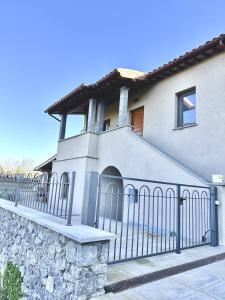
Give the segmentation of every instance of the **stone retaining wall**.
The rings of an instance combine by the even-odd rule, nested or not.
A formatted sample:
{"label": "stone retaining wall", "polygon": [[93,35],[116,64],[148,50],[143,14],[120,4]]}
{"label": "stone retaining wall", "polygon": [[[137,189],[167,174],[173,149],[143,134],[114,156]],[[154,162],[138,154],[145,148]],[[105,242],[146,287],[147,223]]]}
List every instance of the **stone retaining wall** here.
{"label": "stone retaining wall", "polygon": [[76,242],[61,234],[55,232],[0,207],[0,272],[3,274],[7,261],[11,261],[20,269],[23,279],[22,289],[24,294],[24,299],[59,300],[88,299],[92,296],[96,296],[104,293],[103,287],[106,281],[106,267],[108,252],[108,241],[101,241],[83,244]]}

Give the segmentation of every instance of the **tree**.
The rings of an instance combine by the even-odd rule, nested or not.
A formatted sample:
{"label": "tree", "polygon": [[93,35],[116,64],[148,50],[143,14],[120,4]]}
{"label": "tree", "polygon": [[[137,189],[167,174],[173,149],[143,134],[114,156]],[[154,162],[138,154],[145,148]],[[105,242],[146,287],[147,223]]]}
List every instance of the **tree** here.
{"label": "tree", "polygon": [[12,159],[7,159],[0,161],[0,173],[16,174],[17,173],[26,173],[33,172],[34,166],[34,160],[32,159],[26,159],[28,158],[20,160]]}

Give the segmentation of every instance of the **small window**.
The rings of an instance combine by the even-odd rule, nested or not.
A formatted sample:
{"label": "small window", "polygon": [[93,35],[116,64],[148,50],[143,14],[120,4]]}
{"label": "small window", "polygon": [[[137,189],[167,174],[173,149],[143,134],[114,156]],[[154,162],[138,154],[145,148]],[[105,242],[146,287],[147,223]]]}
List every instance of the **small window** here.
{"label": "small window", "polygon": [[178,111],[177,120],[177,126],[180,127],[193,124],[196,124],[196,90],[195,88],[186,92],[178,94],[178,106],[177,113]]}

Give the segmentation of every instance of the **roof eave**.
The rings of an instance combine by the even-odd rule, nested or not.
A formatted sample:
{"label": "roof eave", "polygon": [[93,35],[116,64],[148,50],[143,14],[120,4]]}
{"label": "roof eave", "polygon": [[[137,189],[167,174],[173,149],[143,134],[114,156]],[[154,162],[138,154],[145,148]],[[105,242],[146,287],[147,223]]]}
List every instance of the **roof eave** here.
{"label": "roof eave", "polygon": [[[173,60],[159,68],[156,69],[144,76],[142,76],[143,79],[150,80],[153,78],[155,78],[159,75],[163,73],[167,72],[173,68],[177,67],[184,63],[186,63],[190,60],[198,57],[198,56],[206,54],[205,55],[205,59],[210,57],[211,56],[215,54],[213,53],[210,55],[207,54],[207,51],[217,46],[217,52],[224,50],[225,50],[225,35],[223,34],[211,41],[206,43],[198,48],[194,49],[191,51]],[[197,59],[196,59],[196,63],[198,63]]]}

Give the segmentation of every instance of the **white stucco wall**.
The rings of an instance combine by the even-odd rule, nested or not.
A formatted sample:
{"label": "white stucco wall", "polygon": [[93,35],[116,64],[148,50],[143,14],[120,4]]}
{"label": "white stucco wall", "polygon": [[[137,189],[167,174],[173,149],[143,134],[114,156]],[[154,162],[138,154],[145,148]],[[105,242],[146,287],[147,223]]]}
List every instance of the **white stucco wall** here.
{"label": "white stucco wall", "polygon": [[58,142],[57,159],[53,163],[53,172],[57,173],[59,177],[65,172],[69,172],[70,176],[73,171],[76,171],[75,191],[74,195],[73,212],[80,214],[82,209],[82,204],[85,186],[85,175],[87,171],[91,168],[91,170],[95,170],[98,153],[97,154],[98,140],[98,135],[94,133],[85,133],[77,136],[68,138]]}
{"label": "white stucco wall", "polygon": [[[82,134],[59,142],[58,147],[57,159],[53,165],[53,170],[60,174],[66,171],[70,172],[77,171],[75,197],[80,198],[75,200],[75,210],[81,213],[82,202],[85,185],[85,172],[90,171],[101,172],[107,167],[111,165],[119,169],[123,176],[144,178],[152,180],[166,181],[200,185],[204,184],[200,177],[210,181],[212,174],[225,174],[225,64],[225,54],[222,53],[197,65],[161,81],[156,84],[129,97],[129,110],[144,106],[144,137],[148,142],[132,134],[126,127],[99,134],[91,133]],[[196,87],[197,101],[196,109],[197,119],[197,126],[174,130],[176,117],[176,94],[191,87]],[[114,103],[108,104],[106,108],[105,119],[111,118],[111,128],[117,128],[119,103],[116,98]]]}
{"label": "white stucco wall", "polygon": [[[148,88],[133,95],[129,96],[129,110],[144,106],[144,137],[161,150],[171,156],[179,162],[185,165],[199,175],[210,182],[212,174],[221,174],[225,175],[225,80],[225,53],[221,53],[205,61],[174,75],[167,78]],[[192,87],[196,87],[197,102],[196,106],[197,126],[174,130],[176,126],[176,94]],[[118,109],[118,101],[116,98],[114,103],[108,106],[106,117],[111,119],[112,128],[117,127]]]}
{"label": "white stucco wall", "polygon": [[[186,165],[198,174],[210,180],[212,174],[225,174],[225,82],[225,54],[221,54],[202,63],[167,79],[158,84],[143,95],[142,100],[145,106],[144,136],[161,149],[162,149],[179,161]],[[196,87],[197,103],[196,108],[197,122],[198,126],[186,128],[181,130],[174,130],[176,117],[176,98],[175,93],[194,86]]]}
{"label": "white stucco wall", "polygon": [[[107,166],[115,166],[121,172],[122,176],[134,177],[143,179],[164,181],[189,184],[200,185],[205,184],[205,182],[160,152],[154,147],[132,132],[129,126],[125,126],[100,134],[92,134],[88,133],[81,136],[74,137],[60,142],[56,161],[53,164],[53,171],[58,173],[59,178],[64,171],[71,173],[74,171],[76,172],[76,178],[74,202],[74,212],[81,214],[82,209],[82,205],[85,187],[85,176],[86,172],[94,171],[100,174]],[[93,156],[87,155],[89,152],[88,147],[92,149]],[[80,141],[81,138],[87,141]]]}
{"label": "white stucco wall", "polygon": [[201,185],[205,183],[199,178],[189,172],[184,168],[158,151],[147,142],[140,137],[134,134],[129,127],[123,127],[99,135],[98,154],[98,172],[100,173],[108,166],[115,166],[121,172],[122,176],[141,178],[151,180],[167,181],[171,182]]}

